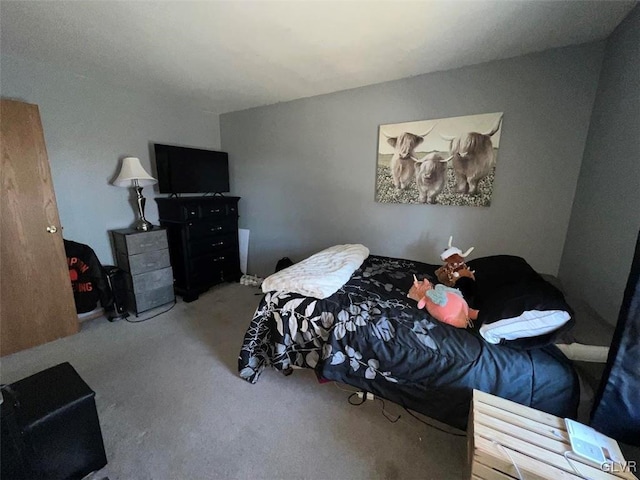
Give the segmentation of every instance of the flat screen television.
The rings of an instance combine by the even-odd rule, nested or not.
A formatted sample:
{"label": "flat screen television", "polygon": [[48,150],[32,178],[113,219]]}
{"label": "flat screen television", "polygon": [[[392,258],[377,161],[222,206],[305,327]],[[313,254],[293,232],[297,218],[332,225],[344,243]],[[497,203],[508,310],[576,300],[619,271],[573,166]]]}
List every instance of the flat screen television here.
{"label": "flat screen television", "polygon": [[154,144],[159,188],[160,193],[178,194],[183,193],[217,193],[230,192],[229,179],[228,154],[224,152],[159,144]]}

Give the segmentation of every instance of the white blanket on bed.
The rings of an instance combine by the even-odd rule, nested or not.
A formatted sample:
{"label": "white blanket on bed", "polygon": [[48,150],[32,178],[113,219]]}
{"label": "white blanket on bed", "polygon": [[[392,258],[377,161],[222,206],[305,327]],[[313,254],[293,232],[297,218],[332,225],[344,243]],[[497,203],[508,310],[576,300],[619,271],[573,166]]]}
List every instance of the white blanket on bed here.
{"label": "white blanket on bed", "polygon": [[262,284],[262,289],[264,293],[271,291],[291,292],[319,299],[323,299],[332,295],[346,283],[355,271],[369,255],[368,248],[360,244],[347,244],[333,246],[315,254],[304,260],[278,272],[266,278]]}

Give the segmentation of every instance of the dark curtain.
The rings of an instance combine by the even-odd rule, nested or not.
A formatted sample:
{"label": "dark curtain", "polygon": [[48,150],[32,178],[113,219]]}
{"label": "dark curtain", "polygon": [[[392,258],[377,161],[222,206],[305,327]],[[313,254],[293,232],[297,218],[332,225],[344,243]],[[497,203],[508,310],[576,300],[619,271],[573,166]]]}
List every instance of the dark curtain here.
{"label": "dark curtain", "polygon": [[633,261],[606,366],[591,414],[591,426],[602,433],[626,444],[640,446],[640,236],[639,234]]}

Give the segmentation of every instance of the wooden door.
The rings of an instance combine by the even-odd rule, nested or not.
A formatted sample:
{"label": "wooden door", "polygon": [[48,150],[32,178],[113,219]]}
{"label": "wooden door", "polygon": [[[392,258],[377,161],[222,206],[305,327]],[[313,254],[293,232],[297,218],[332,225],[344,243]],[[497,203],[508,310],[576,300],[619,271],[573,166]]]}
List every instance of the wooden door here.
{"label": "wooden door", "polygon": [[58,214],[38,106],[11,100],[2,99],[0,105],[1,136],[0,141],[1,162],[0,235],[0,354],[5,355],[78,332],[78,323]]}

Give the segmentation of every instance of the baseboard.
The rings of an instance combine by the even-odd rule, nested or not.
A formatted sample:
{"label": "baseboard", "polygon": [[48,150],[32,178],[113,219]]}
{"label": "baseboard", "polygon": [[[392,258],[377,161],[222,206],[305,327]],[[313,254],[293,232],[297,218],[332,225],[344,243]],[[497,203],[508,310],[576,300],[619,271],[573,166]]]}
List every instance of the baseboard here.
{"label": "baseboard", "polygon": [[78,319],[81,323],[86,321],[95,319],[101,317],[105,317],[105,313],[104,309],[100,307],[93,310],[89,312],[81,313],[78,314]]}

